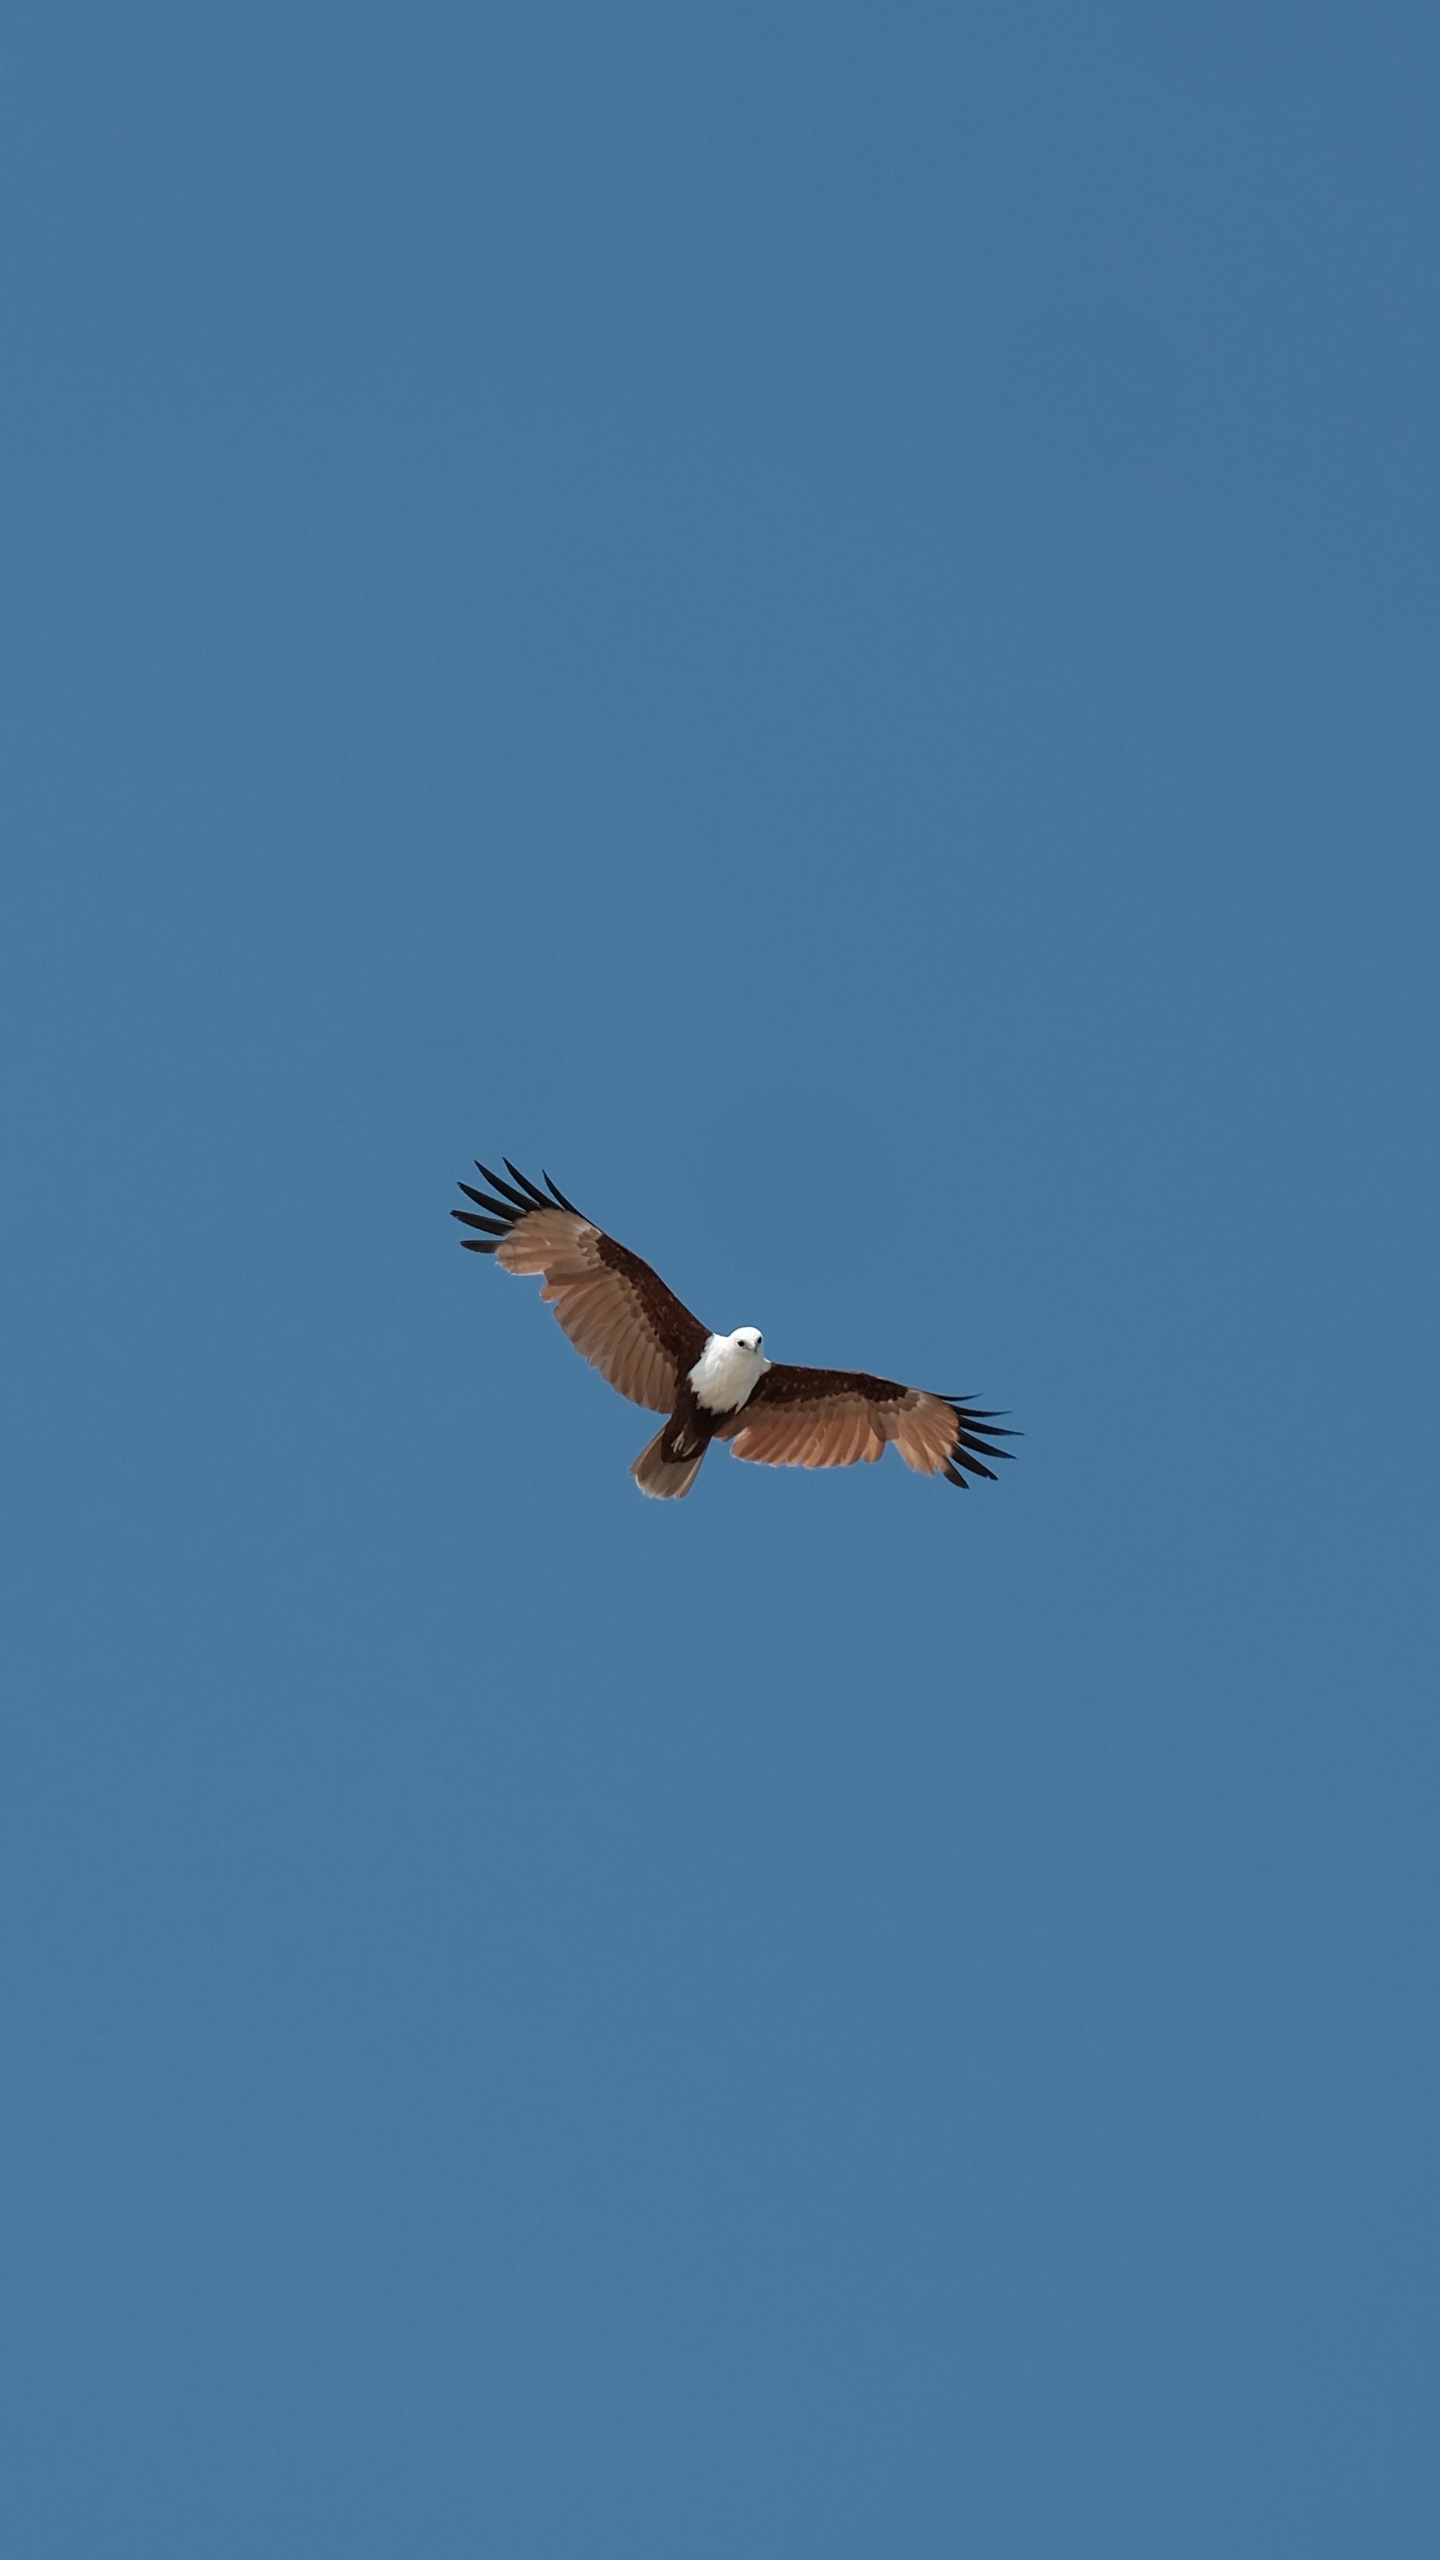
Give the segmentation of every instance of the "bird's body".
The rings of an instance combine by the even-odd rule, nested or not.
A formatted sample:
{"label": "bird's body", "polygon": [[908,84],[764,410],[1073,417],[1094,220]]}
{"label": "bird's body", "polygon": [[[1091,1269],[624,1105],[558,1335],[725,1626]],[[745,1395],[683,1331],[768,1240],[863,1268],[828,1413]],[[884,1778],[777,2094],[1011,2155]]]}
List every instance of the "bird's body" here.
{"label": "bird's body", "polygon": [[572,1341],[620,1393],[668,1418],[630,1470],[642,1492],[665,1499],[687,1494],[713,1437],[726,1439],[737,1457],[762,1463],[824,1467],[878,1459],[892,1440],[911,1469],[964,1485],[968,1472],[994,1480],[986,1459],[1005,1457],[995,1417],[956,1397],[943,1397],[863,1373],[802,1368],[768,1361],[758,1329],[746,1325],[725,1336],[705,1328],[644,1262],[589,1221],[548,1180],[548,1196],[506,1160],[509,1182],[478,1166],[489,1192],[459,1185],[484,1215],[458,1209],[451,1214],[478,1233],[464,1239],[470,1250],[493,1254],[507,1271],[542,1276],[542,1293]]}

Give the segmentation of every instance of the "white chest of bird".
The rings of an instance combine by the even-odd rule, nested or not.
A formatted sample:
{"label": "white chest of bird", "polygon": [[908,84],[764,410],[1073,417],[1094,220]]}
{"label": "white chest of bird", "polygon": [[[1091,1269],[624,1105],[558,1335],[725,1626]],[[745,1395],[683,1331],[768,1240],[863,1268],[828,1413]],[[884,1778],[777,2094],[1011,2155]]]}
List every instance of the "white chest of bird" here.
{"label": "white chest of bird", "polygon": [[742,1327],[727,1336],[709,1335],[700,1358],[688,1372],[689,1382],[699,1404],[712,1413],[728,1413],[738,1410],[748,1399],[758,1381],[771,1365],[763,1354],[761,1333],[753,1327]]}

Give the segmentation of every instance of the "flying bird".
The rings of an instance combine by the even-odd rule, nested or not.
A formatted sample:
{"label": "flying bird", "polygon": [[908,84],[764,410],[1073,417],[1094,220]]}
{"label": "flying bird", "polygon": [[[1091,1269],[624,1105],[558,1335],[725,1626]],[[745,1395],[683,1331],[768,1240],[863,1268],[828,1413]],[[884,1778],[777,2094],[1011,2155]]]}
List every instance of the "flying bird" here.
{"label": "flying bird", "polygon": [[961,1397],[942,1396],[863,1373],[773,1363],[764,1355],[762,1333],[752,1325],[717,1335],[693,1316],[646,1262],[591,1223],[546,1176],[543,1191],[505,1158],[509,1182],[477,1163],[488,1192],[459,1183],[474,1208],[450,1213],[475,1233],[463,1239],[468,1250],[494,1256],[507,1272],[542,1277],[542,1292],[574,1346],[624,1397],[668,1419],[629,1469],[642,1494],[662,1499],[688,1494],[712,1439],[727,1441],[736,1457],[765,1464],[819,1468],[878,1460],[891,1442],[911,1469],[964,1487],[970,1475],[996,1480],[987,1460],[1009,1458],[996,1416]]}

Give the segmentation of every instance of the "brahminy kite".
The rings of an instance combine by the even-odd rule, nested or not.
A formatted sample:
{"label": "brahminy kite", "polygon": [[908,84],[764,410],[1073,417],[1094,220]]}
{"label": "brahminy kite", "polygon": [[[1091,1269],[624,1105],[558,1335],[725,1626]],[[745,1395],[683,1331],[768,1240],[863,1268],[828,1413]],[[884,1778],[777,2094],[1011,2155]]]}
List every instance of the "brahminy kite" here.
{"label": "brahminy kite", "polygon": [[463,1240],[468,1250],[491,1255],[510,1273],[542,1276],[542,1292],[573,1344],[624,1397],[668,1418],[629,1470],[643,1494],[661,1499],[687,1495],[712,1439],[728,1440],[735,1457],[766,1464],[820,1468],[877,1460],[891,1442],[911,1469],[964,1487],[970,1474],[996,1481],[988,1461],[1012,1456],[993,1443],[1010,1435],[993,1415],[963,1398],[934,1394],[863,1373],[773,1364],[764,1355],[760,1330],[744,1325],[727,1335],[713,1333],[686,1308],[647,1264],[578,1212],[546,1175],[543,1192],[505,1158],[509,1182],[476,1163],[489,1191],[458,1185],[481,1214],[456,1208],[452,1216],[478,1233]]}

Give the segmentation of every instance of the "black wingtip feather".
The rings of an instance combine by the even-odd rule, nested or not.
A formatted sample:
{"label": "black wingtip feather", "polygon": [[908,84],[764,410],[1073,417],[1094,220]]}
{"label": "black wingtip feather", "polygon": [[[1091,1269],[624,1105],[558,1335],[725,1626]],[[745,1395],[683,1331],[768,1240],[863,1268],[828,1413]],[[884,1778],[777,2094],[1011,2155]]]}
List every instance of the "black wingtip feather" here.
{"label": "black wingtip feather", "polygon": [[[546,1174],[547,1190],[541,1190],[508,1159],[503,1159],[513,1180],[508,1181],[476,1159],[476,1169],[490,1187],[485,1192],[463,1181],[457,1186],[485,1215],[477,1217],[459,1209],[450,1213],[462,1222],[503,1240],[526,1218],[538,1210],[558,1206],[576,1218],[582,1215]],[[481,1248],[472,1244],[469,1249],[495,1251],[494,1244]]]}
{"label": "black wingtip feather", "polygon": [[979,1408],[963,1395],[943,1395],[940,1401],[948,1403],[965,1425],[981,1425],[995,1437],[1024,1436],[1006,1428],[1000,1418],[1003,1409],[991,1410]]}
{"label": "black wingtip feather", "polygon": [[518,1211],[525,1213],[532,1204],[519,1192],[477,1160],[476,1167],[494,1192],[498,1193]]}
{"label": "black wingtip feather", "polygon": [[949,1395],[941,1399],[955,1414],[957,1426],[956,1441],[943,1471],[950,1482],[967,1485],[973,1476],[993,1482],[997,1481],[992,1467],[984,1462],[1013,1459],[1014,1453],[994,1445],[998,1439],[1019,1436],[1001,1424],[990,1410],[978,1407],[963,1396]]}
{"label": "black wingtip feather", "polygon": [[458,1186],[466,1196],[487,1212],[507,1221],[512,1221],[517,1213],[515,1206],[509,1202],[496,1198],[461,1181]]}
{"label": "black wingtip feather", "polygon": [[528,1196],[530,1204],[548,1208],[551,1204],[544,1193],[508,1159],[502,1159],[506,1164],[507,1170]]}

